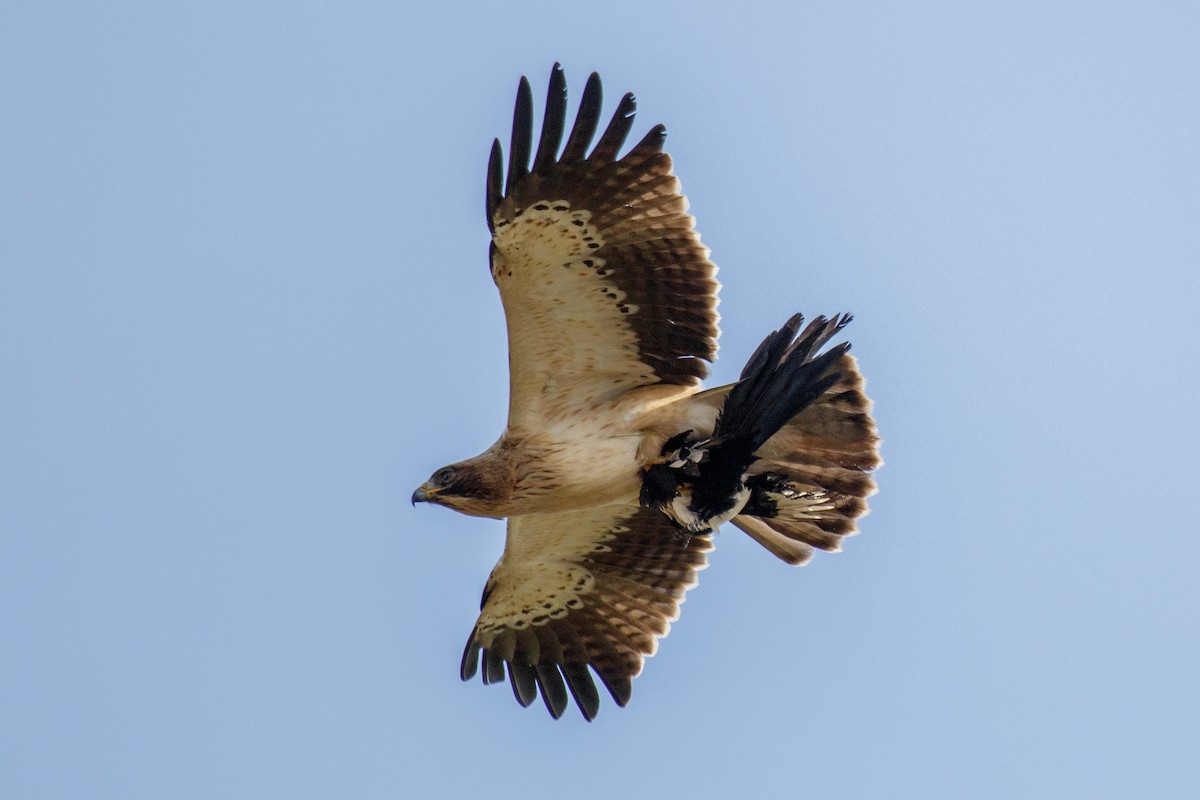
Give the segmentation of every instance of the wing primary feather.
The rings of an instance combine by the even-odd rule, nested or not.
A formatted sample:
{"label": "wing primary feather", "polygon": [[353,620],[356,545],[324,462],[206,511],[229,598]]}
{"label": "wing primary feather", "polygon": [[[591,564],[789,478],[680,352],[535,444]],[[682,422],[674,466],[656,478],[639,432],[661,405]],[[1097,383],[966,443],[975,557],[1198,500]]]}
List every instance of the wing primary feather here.
{"label": "wing primary feather", "polygon": [[530,664],[537,663],[541,657],[541,646],[538,638],[535,632],[530,630],[526,630],[517,634],[517,652],[524,655]]}
{"label": "wing primary feather", "polygon": [[524,707],[528,707],[538,696],[536,671],[534,667],[518,657],[509,663],[509,678],[517,701]]}
{"label": "wing primary feather", "polygon": [[661,152],[666,138],[667,133],[666,126],[660,123],[652,128],[635,147],[630,150],[626,157],[635,156],[643,156],[649,152]]}
{"label": "wing primary feather", "polygon": [[460,676],[462,681],[468,681],[472,679],[477,672],[479,664],[479,658],[481,646],[476,642],[473,631],[465,647],[460,667]]}
{"label": "wing primary feather", "polygon": [[483,680],[485,684],[491,684],[505,681],[505,668],[503,659],[497,650],[493,648],[488,648],[483,650],[484,664]]}
{"label": "wing primary feather", "polygon": [[584,160],[587,149],[598,127],[603,94],[601,80],[597,72],[593,72],[587,81],[573,127],[560,158],[563,163],[575,162]]}
{"label": "wing primary feather", "polygon": [[598,712],[600,698],[593,680],[586,664],[573,662],[562,665],[562,671],[571,694],[584,717],[589,722],[593,720]]}
{"label": "wing primary feather", "polygon": [[536,627],[535,632],[540,650],[541,660],[546,660],[558,662],[563,660],[563,647],[551,626],[545,625]]}
{"label": "wing primary feather", "polygon": [[495,230],[495,214],[503,195],[503,156],[502,149],[499,139],[495,139],[489,157],[486,180],[486,197],[485,206],[487,222],[490,232],[494,234]]}
{"label": "wing primary feather", "polygon": [[535,667],[537,682],[547,709],[554,719],[559,719],[567,707],[568,701],[567,689],[564,684],[563,677],[556,664],[545,662],[540,662]]}
{"label": "wing primary feather", "polygon": [[606,675],[602,672],[599,673],[601,680],[612,697],[619,707],[625,707],[631,699],[632,693],[632,682],[630,677],[626,675]]}
{"label": "wing primary feather", "polygon": [[551,74],[541,135],[532,168],[535,173],[540,173],[554,165],[558,148],[561,143],[565,124],[567,97],[567,87],[563,69],[560,64],[556,63]]}
{"label": "wing primary feather", "polygon": [[636,99],[632,93],[627,93],[622,98],[610,122],[590,156],[588,160],[607,161],[614,161],[618,152],[625,141],[632,126],[636,110]]}
{"label": "wing primary feather", "polygon": [[510,150],[510,158],[505,193],[510,193],[518,181],[529,172],[529,161],[532,144],[532,127],[533,105],[531,88],[527,78],[522,77],[519,84],[514,113]]}
{"label": "wing primary feather", "polygon": [[588,651],[579,632],[574,625],[568,623],[560,626],[557,632],[559,640],[563,647],[563,663],[576,661],[585,663],[588,659]]}
{"label": "wing primary feather", "polygon": [[636,670],[641,655],[632,655],[633,664],[628,663],[629,654],[636,652],[627,647],[626,656],[621,654],[612,640],[607,637],[599,637],[596,645],[598,651],[591,660],[592,667],[618,706],[623,708],[629,702],[632,692],[632,684],[629,669]]}

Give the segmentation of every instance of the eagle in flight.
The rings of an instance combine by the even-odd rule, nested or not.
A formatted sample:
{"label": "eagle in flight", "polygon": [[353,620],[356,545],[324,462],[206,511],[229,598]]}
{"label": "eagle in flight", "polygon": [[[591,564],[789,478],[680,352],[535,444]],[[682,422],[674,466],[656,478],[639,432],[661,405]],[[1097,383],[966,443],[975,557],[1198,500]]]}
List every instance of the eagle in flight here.
{"label": "eagle in flight", "polygon": [[620,707],[631,699],[631,682],[657,647],[705,563],[717,525],[729,521],[787,564],[805,564],[816,549],[834,551],[855,526],[876,486],[868,473],[879,465],[878,440],[861,376],[847,344],[824,347],[851,319],[849,315],[818,317],[806,325],[798,314],[765,338],[733,385],[701,390],[700,383],[718,350],[717,271],[695,229],[658,125],[620,156],[634,119],[635,97],[626,93],[595,145],[602,102],[601,79],[591,74],[567,138],[566,78],[557,63],[551,74],[543,125],[534,149],[533,102],[528,80],[519,83],[506,173],[499,139],[493,144],[486,177],[486,216],[491,235],[490,270],[505,309],[510,357],[510,398],[507,428],[482,455],[438,469],[412,496],[468,515],[508,519],[505,549],[484,586],[480,612],[461,661],[461,678],[467,681],[481,670],[484,683],[508,681],[520,705],[529,706],[540,694],[552,717],[560,718],[572,697],[586,719],[594,718],[600,703],[593,672]]}

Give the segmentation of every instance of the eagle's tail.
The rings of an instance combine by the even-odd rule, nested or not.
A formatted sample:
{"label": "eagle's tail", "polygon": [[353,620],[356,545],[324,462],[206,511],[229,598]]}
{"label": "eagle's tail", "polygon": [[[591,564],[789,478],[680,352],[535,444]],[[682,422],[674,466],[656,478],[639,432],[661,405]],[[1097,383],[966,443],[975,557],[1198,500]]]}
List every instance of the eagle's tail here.
{"label": "eagle's tail", "polygon": [[[730,521],[786,563],[800,565],[810,560],[815,549],[837,551],[843,537],[857,532],[856,519],[867,513],[866,499],[876,491],[875,483],[868,473],[882,464],[878,450],[880,442],[871,413],[871,402],[864,393],[865,382],[852,355],[843,354],[825,370],[839,376],[823,393],[787,421],[758,447],[747,484],[753,493],[743,512]],[[697,399],[724,406],[738,384],[705,391]]]}

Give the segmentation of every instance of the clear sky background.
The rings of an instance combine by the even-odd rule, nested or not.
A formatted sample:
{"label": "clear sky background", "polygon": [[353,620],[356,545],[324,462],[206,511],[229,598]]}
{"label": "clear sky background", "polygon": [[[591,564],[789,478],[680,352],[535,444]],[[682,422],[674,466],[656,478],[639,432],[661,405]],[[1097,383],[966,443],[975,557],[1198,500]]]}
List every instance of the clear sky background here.
{"label": "clear sky background", "polygon": [[[0,6],[0,795],[6,798],[791,797],[1193,797],[1199,795],[1200,541],[1196,515],[1200,338],[1200,14],[1193,3],[648,3],[6,3]],[[411,490],[435,468],[491,444],[506,419],[507,371],[502,311],[487,272],[482,177],[492,137],[507,136],[517,78],[529,74],[540,106],[553,61],[563,61],[574,103],[590,70],[603,74],[609,105],[627,89],[641,102],[634,137],[661,121],[704,240],[721,268],[724,337],[713,383],[732,381],[761,337],[792,313],[854,312],[850,335],[875,399],[887,463],[862,535],[802,569],[787,568],[731,527],[625,710],[606,700],[595,723],[518,708],[508,688],[459,683],[457,664],[504,526],[408,503]]]}

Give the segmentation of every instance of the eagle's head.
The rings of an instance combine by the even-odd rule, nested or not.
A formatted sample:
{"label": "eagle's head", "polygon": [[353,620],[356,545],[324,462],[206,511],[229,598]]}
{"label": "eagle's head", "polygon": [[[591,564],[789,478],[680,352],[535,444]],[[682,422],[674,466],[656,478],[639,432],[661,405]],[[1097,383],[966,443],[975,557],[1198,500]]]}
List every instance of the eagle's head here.
{"label": "eagle's head", "polygon": [[493,469],[488,469],[489,465],[478,458],[439,468],[428,480],[415,490],[412,496],[412,503],[427,502],[438,504],[472,516],[503,517],[498,507],[506,497],[506,493],[502,491],[503,483]]}

